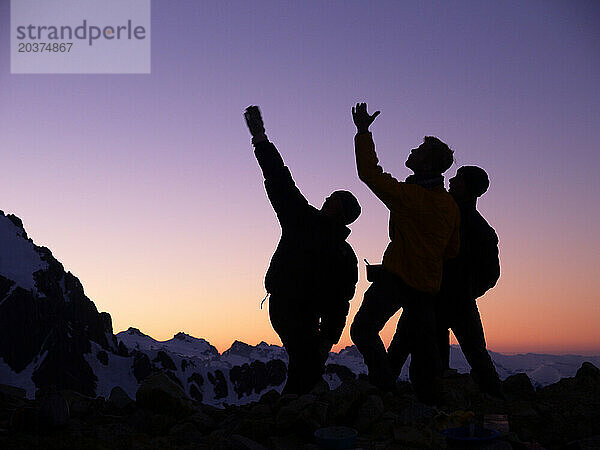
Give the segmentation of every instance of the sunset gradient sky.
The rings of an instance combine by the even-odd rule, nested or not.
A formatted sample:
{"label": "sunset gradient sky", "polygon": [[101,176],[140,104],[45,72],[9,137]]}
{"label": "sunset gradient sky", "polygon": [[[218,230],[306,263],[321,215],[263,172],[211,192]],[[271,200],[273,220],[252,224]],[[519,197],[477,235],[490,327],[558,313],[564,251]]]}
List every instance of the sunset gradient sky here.
{"label": "sunset gradient sky", "polygon": [[[600,123],[600,3],[593,1],[379,1],[286,2],[282,1],[152,1],[152,75],[10,75],[9,1],[0,3],[0,209],[20,216],[35,243],[46,246],[80,280],[99,310],[111,313],[115,332],[134,326],[157,339],[169,339],[178,331],[205,338],[223,352],[233,341],[281,343],[270,325],[266,308],[259,310],[264,274],[279,238],[279,226],[266,197],[241,111],[250,104],[261,105],[269,137],[279,148],[299,187],[313,205],[319,206],[331,191],[342,188],[354,191],[364,210],[348,238],[360,259],[378,262],[387,244],[387,210],[357,178],[354,159],[351,106],[361,100],[382,111],[372,129],[382,165],[400,179],[410,174],[403,164],[410,149],[418,145],[424,135],[437,135],[454,149],[457,162],[447,173],[447,180],[461,164],[477,164],[489,171],[492,185],[478,207],[499,234],[502,275],[497,287],[479,301],[489,349],[502,352],[600,353],[600,197],[598,136]],[[367,287],[361,263],[360,280],[343,337],[335,349],[351,344],[348,328]],[[382,335],[387,344],[397,322],[393,319]]]}

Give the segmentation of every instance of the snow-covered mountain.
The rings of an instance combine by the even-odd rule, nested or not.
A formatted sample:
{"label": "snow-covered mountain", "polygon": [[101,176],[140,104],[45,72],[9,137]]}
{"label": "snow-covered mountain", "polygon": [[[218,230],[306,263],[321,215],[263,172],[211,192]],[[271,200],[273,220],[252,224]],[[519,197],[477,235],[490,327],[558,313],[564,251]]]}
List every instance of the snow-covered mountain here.
{"label": "snow-covered mountain", "polygon": [[[221,354],[205,340],[193,337],[182,332],[178,333],[170,340],[158,341],[143,333],[139,329],[131,328],[115,335],[120,344],[128,347],[134,359],[133,371],[144,365],[149,370],[164,370],[194,399],[213,405],[219,406],[225,403],[232,404],[243,404],[256,400],[269,389],[282,390],[287,374],[287,354],[281,347],[264,343],[253,346],[237,341],[226,351]],[[129,393],[135,394],[134,386],[122,386]],[[139,368],[137,378],[142,379],[146,373]],[[131,378],[123,384],[131,384]]]}
{"label": "snow-covered mountain", "polygon": [[16,216],[0,211],[0,384],[7,384],[24,388],[28,397],[33,397],[37,391],[50,388],[69,389],[91,396],[108,396],[115,386],[120,386],[134,399],[140,383],[154,371],[163,371],[184,389],[192,398],[216,405],[227,403],[244,403],[253,400],[268,389],[281,388],[286,378],[285,352],[281,348],[263,343],[252,347],[237,341],[223,356],[205,340],[179,333],[168,341],[160,342],[133,328],[119,334],[119,342],[113,332],[109,313],[99,313],[91,300],[85,296],[82,284],[55,259],[49,249],[35,245],[27,235],[21,220]]}
{"label": "snow-covered mountain", "polygon": [[[203,344],[197,353],[188,348],[182,349],[176,338],[184,333],[179,333],[171,340],[159,342],[135,329],[131,329],[117,334],[117,339],[131,348],[156,351],[161,350],[175,359],[186,356],[197,365],[203,365],[207,370],[220,369],[226,374],[235,366],[251,365],[256,362],[265,363],[272,360],[280,360],[287,363],[287,354],[282,347],[262,342],[255,347],[236,340],[232,346],[221,355],[215,349],[210,355],[210,359],[206,357],[207,347],[214,348],[204,340],[183,335],[195,342],[199,340]],[[502,380],[510,376],[519,373],[527,373],[535,387],[543,386],[554,383],[562,378],[573,377],[584,361],[588,361],[600,368],[600,356],[529,354],[507,355],[490,351],[491,356]],[[356,376],[368,372],[361,354],[355,346],[349,346],[337,352],[331,352],[326,364],[330,367],[324,377],[333,389],[341,383],[338,366],[343,366]],[[450,355],[451,366],[461,373],[469,372],[470,368],[459,346],[452,345]],[[400,379],[408,380],[409,357],[401,372]],[[229,398],[228,403],[238,403],[239,399]]]}
{"label": "snow-covered mountain", "polygon": [[[108,397],[115,386],[120,386],[133,399],[141,382],[153,372],[163,371],[192,398],[212,405],[243,404],[256,400],[270,389],[282,390],[287,374],[287,354],[282,347],[262,342],[254,346],[236,340],[229,349],[221,354],[208,341],[180,332],[167,341],[158,341],[133,327],[114,336],[110,314],[98,312],[93,302],[86,297],[81,282],[55,259],[49,249],[35,245],[27,235],[20,218],[0,212],[0,383],[24,388],[31,399],[37,390],[53,386],[59,389],[70,389],[92,396]],[[506,355],[490,352],[501,378],[525,371],[535,386],[543,386],[574,375],[585,360],[600,368],[600,356],[588,357],[573,355],[546,355],[540,354]],[[354,346],[349,346],[337,353],[329,353],[325,378],[333,389],[345,379],[367,372],[362,356]],[[462,372],[468,371],[469,367],[459,348],[454,345],[451,350],[451,366]],[[401,378],[407,379],[408,363],[403,369]]]}
{"label": "snow-covered mountain", "polygon": [[219,353],[215,347],[209,344],[206,340],[193,337],[182,332],[176,334],[172,339],[162,342],[154,339],[135,328],[131,327],[127,331],[117,334],[118,340],[123,342],[130,350],[159,350],[166,349],[171,353],[178,354],[184,356],[194,357],[208,361],[213,360],[219,357]]}
{"label": "snow-covered mountain", "polygon": [[52,386],[71,389],[90,395],[95,394],[97,378],[83,356],[91,351],[93,343],[105,351],[118,352],[116,340],[112,332],[111,316],[107,313],[99,313],[91,300],[86,297],[80,281],[56,260],[49,249],[35,245],[27,235],[21,220],[17,217],[0,211],[0,383],[19,384],[32,396],[36,390]]}

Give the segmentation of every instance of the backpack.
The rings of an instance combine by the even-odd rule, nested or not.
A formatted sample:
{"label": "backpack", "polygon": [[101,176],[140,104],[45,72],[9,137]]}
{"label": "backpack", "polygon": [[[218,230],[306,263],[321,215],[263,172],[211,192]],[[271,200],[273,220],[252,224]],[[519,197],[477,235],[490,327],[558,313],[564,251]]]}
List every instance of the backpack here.
{"label": "backpack", "polygon": [[477,298],[482,296],[490,289],[495,286],[500,276],[500,268],[498,244],[498,238],[493,228],[478,213],[472,222],[469,232],[468,252],[467,256],[468,260],[468,276],[471,298]]}

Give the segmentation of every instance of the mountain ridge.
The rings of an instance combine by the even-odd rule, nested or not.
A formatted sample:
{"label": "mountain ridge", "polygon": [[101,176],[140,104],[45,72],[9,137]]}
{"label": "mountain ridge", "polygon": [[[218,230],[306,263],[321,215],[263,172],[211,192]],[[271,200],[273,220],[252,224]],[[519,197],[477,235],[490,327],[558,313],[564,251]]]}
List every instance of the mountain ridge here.
{"label": "mountain ridge", "polygon": [[[287,354],[284,348],[262,341],[254,346],[235,339],[230,348],[221,353],[207,340],[179,331],[171,339],[159,341],[133,327],[114,335],[110,313],[98,311],[92,300],[85,295],[82,283],[56,259],[48,248],[35,245],[18,217],[0,211],[0,383],[24,388],[31,399],[40,391],[51,389],[70,389],[92,397],[101,396],[108,398],[115,387],[119,385],[132,399],[143,381],[151,375],[163,372],[192,398],[210,405],[243,404],[258,400],[269,389],[281,390],[287,376]],[[537,354],[513,356],[490,352],[502,379],[524,371],[538,387],[553,383],[562,378],[574,376],[584,360],[600,366],[600,357]],[[343,382],[367,372],[362,356],[355,346],[349,346],[337,352],[330,352],[324,377],[332,390]],[[458,347],[451,347],[451,366],[463,373],[470,369]],[[406,364],[401,374],[401,380],[408,379]]]}

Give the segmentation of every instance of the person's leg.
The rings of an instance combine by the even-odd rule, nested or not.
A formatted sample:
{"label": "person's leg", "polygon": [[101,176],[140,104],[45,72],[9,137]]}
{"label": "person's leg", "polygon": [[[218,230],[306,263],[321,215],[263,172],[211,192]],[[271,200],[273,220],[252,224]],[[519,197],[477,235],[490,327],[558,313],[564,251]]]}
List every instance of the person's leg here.
{"label": "person's leg", "polygon": [[488,352],[487,351],[481,319],[475,300],[466,300],[460,303],[457,316],[454,321],[452,329],[455,334],[467,361],[472,369],[471,374],[480,387],[482,391],[493,395],[502,396],[501,382]]}
{"label": "person's leg", "polygon": [[292,336],[288,339],[286,348],[290,359],[290,364],[288,372],[288,383],[284,389],[284,393],[290,393],[301,394],[308,393],[317,383],[322,376],[321,365],[321,357],[317,348],[318,343],[314,335],[308,329],[303,332]]}
{"label": "person's leg", "polygon": [[444,371],[450,368],[450,331],[449,331],[452,313],[449,308],[449,303],[447,298],[438,296],[436,298],[435,309],[436,331],[436,340],[441,360],[442,370]]}
{"label": "person's leg", "polygon": [[441,375],[441,367],[440,354],[437,346],[436,337],[435,307],[433,297],[422,293],[412,295],[406,302],[403,314],[407,315],[406,320],[409,327],[409,339],[411,343],[411,364],[409,370],[411,382],[420,400],[426,403],[433,404],[437,401],[438,389],[437,383]]}
{"label": "person's leg", "polygon": [[389,346],[387,351],[391,369],[394,380],[397,380],[408,357],[411,351],[410,332],[406,314],[403,312],[398,321],[396,331]]}
{"label": "person's leg", "polygon": [[386,323],[401,307],[397,283],[394,276],[389,274],[382,274],[369,288],[365,293],[364,298],[351,326],[350,333],[352,340],[362,354],[369,371],[369,380],[376,386],[385,390],[394,389],[395,383],[385,347],[378,334]]}
{"label": "person's leg", "polygon": [[307,312],[298,299],[271,295],[269,302],[269,311],[270,319],[274,329],[278,334],[288,354],[288,374],[283,393],[290,393],[301,394],[307,392],[318,380],[319,375],[315,369],[320,363],[320,357],[317,347],[318,318],[315,313]]}

